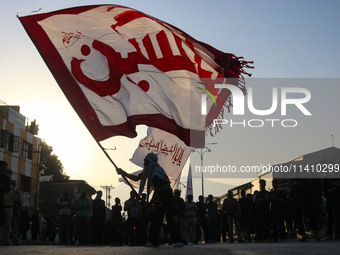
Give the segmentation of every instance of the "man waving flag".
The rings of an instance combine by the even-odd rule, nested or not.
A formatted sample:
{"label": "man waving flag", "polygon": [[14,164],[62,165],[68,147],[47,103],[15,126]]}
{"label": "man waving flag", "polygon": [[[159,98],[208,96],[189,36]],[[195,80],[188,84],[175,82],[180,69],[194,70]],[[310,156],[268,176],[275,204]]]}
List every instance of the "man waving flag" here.
{"label": "man waving flag", "polygon": [[[244,89],[242,74],[248,74],[243,70],[249,63],[231,54],[225,53],[196,40],[177,28],[153,17],[126,7],[114,5],[99,5],[70,8],[49,13],[18,17],[48,66],[67,98],[95,139],[99,141],[118,135],[136,137],[135,125],[142,124],[158,128],[173,134],[190,146],[203,146],[205,130],[210,126],[213,119],[221,116],[224,106],[230,107],[230,90],[215,89],[213,84],[232,82],[226,78],[236,78],[234,85]],[[207,96],[208,116],[200,114],[203,89],[211,94],[221,102],[215,105],[212,99]]]}

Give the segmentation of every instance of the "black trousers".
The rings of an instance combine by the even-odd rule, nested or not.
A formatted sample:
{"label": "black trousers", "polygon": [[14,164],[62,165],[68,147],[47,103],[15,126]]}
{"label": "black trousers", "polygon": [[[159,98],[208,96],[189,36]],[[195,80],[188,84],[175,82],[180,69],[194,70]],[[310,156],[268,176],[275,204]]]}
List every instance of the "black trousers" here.
{"label": "black trousers", "polygon": [[154,194],[154,196],[160,198],[154,206],[151,219],[150,240],[153,245],[158,246],[159,244],[159,233],[163,222],[164,214],[165,214],[167,222],[167,226],[172,238],[174,243],[175,243],[180,241],[180,235],[179,230],[174,220],[174,210],[175,206],[173,193],[171,188],[164,191],[155,191],[155,193],[158,192],[158,194]]}
{"label": "black trousers", "polygon": [[140,237],[141,229],[140,230],[141,223],[140,225],[141,219],[139,218],[128,218],[127,222],[127,226],[128,242],[131,245],[139,245],[140,243]]}
{"label": "black trousers", "polygon": [[92,226],[93,240],[95,244],[102,244],[104,240],[103,241],[104,232],[105,222],[105,218],[93,218],[92,221]]}
{"label": "black trousers", "polygon": [[2,192],[0,192],[0,227],[2,227],[4,222],[4,217],[5,213],[4,215],[3,199],[4,193]]}

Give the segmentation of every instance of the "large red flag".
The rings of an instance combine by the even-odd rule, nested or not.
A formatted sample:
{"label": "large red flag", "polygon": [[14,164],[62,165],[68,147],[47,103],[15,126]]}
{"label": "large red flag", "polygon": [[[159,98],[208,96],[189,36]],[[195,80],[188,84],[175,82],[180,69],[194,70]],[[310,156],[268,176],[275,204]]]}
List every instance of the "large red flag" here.
{"label": "large red flag", "polygon": [[[140,12],[126,7],[114,5],[101,5],[71,8],[43,14],[32,15],[19,18],[34,43],[69,101],[96,140],[100,141],[116,135],[136,137],[135,125],[142,124],[158,128],[173,134],[190,146],[203,146],[205,130],[210,127],[213,119],[220,117],[224,106],[230,107],[229,90],[215,90],[213,84],[219,79],[221,84],[226,82],[225,78],[236,78],[234,85],[244,88],[242,73],[247,74],[243,69],[249,63],[234,55],[222,52],[206,44],[196,40],[174,26]],[[208,116],[202,115],[200,109],[203,88],[219,98],[220,104],[215,105],[208,96]]]}

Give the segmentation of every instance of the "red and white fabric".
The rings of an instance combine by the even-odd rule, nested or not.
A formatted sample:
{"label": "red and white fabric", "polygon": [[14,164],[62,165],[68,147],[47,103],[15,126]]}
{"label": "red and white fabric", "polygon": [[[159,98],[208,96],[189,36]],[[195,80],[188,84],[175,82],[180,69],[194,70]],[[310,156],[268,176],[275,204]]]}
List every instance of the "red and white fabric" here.
{"label": "red and white fabric", "polygon": [[[130,8],[114,5],[99,5],[70,8],[49,13],[18,17],[69,101],[96,140],[100,141],[116,135],[136,137],[136,125],[143,124],[161,129],[175,135],[188,145],[202,147],[204,143],[204,136],[206,129],[211,127],[211,123],[214,118],[220,117],[224,106],[230,107],[230,92],[226,90],[215,90],[212,84],[229,82],[228,78],[236,78],[235,86],[244,87],[242,73],[247,74],[243,70],[249,63],[234,55],[222,52],[209,45],[196,40],[177,28],[165,22]],[[202,91],[198,87],[207,89],[222,99],[220,105],[214,105],[211,99],[207,99],[209,112],[207,116],[202,115],[200,109]]]}

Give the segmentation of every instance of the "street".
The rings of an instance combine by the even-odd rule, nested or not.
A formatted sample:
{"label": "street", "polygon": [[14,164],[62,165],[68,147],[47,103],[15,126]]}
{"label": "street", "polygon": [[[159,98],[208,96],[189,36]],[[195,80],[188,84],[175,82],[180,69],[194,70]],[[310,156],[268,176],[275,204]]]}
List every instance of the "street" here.
{"label": "street", "polygon": [[79,246],[39,245],[6,246],[0,247],[0,254],[13,255],[26,254],[24,255],[31,254],[71,255],[78,254],[87,255],[100,254],[117,254],[121,255],[128,254],[165,254],[184,254],[188,255],[213,254],[215,255],[220,254],[245,254],[249,255],[258,254],[283,254],[298,254],[302,255],[321,254],[340,254],[340,241],[324,241],[318,242],[312,241],[303,242],[293,241],[280,242],[248,243],[236,243],[232,244],[226,243],[207,244],[197,245],[190,245],[180,248],[175,248],[171,246],[165,245],[158,248],[133,247],[125,246],[119,247],[103,246],[99,247],[89,246]]}

